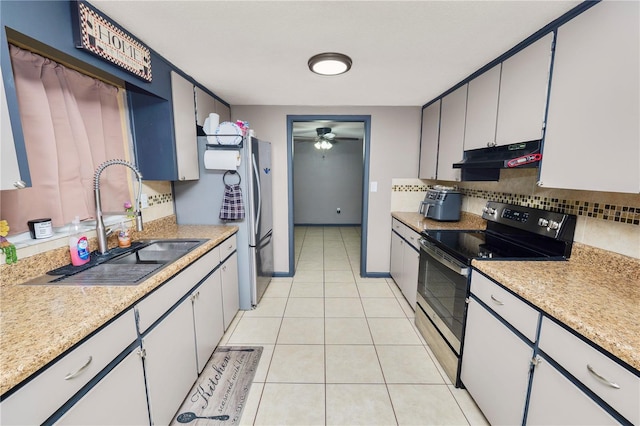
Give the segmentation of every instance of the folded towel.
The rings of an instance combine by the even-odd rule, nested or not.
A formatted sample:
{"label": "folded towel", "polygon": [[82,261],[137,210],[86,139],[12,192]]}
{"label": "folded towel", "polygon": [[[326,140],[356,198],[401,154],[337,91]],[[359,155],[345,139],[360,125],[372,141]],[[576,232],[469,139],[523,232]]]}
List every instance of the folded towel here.
{"label": "folded towel", "polygon": [[245,212],[240,184],[225,184],[225,189],[223,201],[219,217],[222,220],[242,220],[245,216]]}

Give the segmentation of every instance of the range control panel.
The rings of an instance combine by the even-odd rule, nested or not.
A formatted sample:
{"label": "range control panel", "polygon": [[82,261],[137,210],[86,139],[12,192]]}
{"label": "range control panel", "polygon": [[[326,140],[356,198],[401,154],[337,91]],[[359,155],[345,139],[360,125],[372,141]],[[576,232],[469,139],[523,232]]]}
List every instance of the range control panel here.
{"label": "range control panel", "polygon": [[576,216],[567,214],[539,209],[531,207],[513,205],[497,202],[489,201],[483,209],[482,217],[488,221],[516,228],[537,234],[564,241],[572,241],[574,236],[576,221]]}

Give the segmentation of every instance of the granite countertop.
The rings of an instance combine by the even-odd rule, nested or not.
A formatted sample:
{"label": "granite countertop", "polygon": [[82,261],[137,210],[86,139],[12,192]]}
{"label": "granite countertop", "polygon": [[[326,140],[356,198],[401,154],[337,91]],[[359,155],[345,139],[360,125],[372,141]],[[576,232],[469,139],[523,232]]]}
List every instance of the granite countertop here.
{"label": "granite countertop", "polygon": [[604,251],[580,244],[574,243],[571,258],[567,261],[548,261],[550,262],[473,260],[472,265],[523,298],[628,364],[636,370],[640,370],[640,260]]}
{"label": "granite countertop", "polygon": [[[113,318],[133,305],[140,299],[224,240],[237,232],[237,226],[212,226],[176,225],[174,219],[134,236],[134,240],[145,238],[167,239],[188,238],[209,239],[206,242],[137,286],[81,286],[19,285],[25,281],[64,264],[60,265],[56,255],[40,255],[19,261],[15,266],[22,264],[22,268],[6,268],[2,270],[3,275],[12,275],[12,283],[5,279],[0,289],[1,310],[0,315],[0,394],[3,394],[52,361]],[[68,249],[64,258],[68,261]]]}
{"label": "granite countertop", "polygon": [[[561,322],[634,368],[640,371],[640,260],[574,242],[571,258],[567,261],[516,261],[472,260],[473,266],[534,305],[545,313]],[[393,212],[392,216],[419,232],[425,229],[485,229],[484,219],[479,216],[463,212],[460,222],[439,222],[423,218],[416,212]]]}

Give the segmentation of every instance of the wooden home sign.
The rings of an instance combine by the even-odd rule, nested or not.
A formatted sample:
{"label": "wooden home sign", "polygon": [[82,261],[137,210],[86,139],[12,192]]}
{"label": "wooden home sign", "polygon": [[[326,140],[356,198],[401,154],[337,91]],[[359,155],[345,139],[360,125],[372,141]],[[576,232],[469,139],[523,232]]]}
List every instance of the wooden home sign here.
{"label": "wooden home sign", "polygon": [[75,28],[76,47],[89,51],[99,57],[120,67],[142,79],[150,82],[152,79],[150,50],[126,31],[118,26],[88,4],[84,2],[76,1],[75,11],[77,15],[77,28]]}

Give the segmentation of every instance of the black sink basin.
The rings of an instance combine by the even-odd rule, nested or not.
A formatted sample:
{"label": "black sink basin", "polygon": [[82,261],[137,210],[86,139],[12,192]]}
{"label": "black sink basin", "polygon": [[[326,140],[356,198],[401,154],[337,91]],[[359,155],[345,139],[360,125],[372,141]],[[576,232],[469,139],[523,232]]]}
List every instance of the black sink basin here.
{"label": "black sink basin", "polygon": [[134,243],[130,249],[115,249],[104,255],[92,253],[92,258],[89,264],[77,268],[70,265],[51,271],[45,275],[26,282],[25,285],[76,285],[80,286],[91,285],[114,285],[135,286],[186,254],[206,241],[206,239],[173,239],[171,240],[144,240]]}

